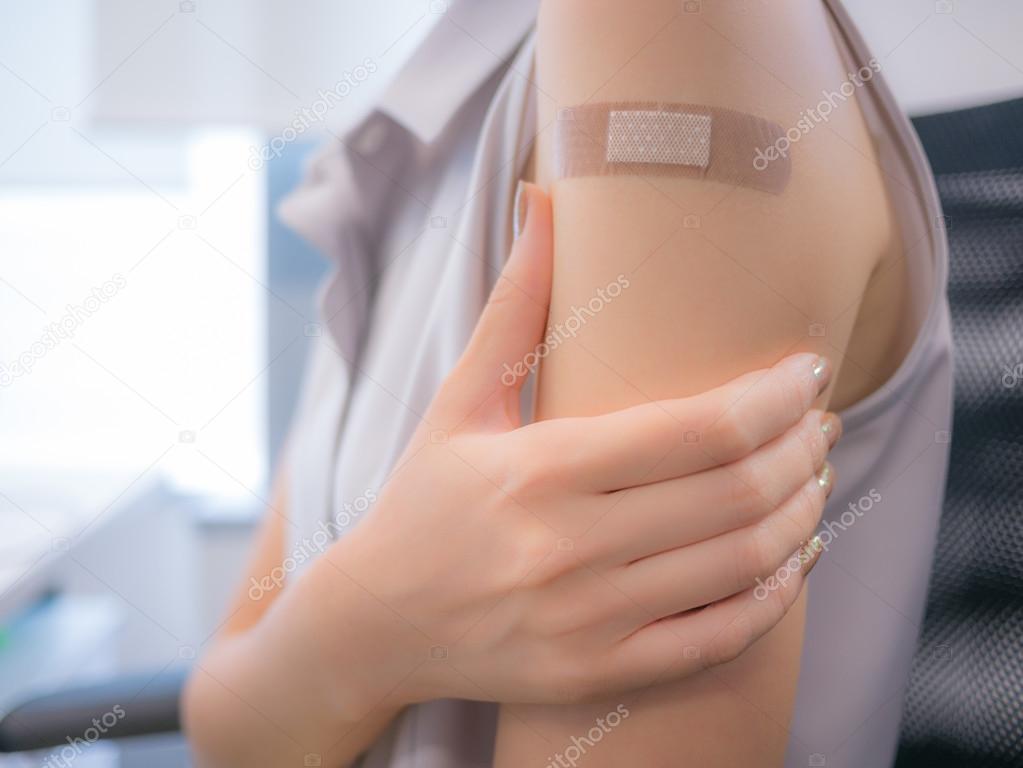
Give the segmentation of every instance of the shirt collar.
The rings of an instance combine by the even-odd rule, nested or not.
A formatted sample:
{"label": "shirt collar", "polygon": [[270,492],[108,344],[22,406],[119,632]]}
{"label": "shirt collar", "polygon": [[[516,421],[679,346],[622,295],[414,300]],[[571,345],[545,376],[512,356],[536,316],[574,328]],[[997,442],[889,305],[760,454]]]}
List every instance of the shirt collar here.
{"label": "shirt collar", "polygon": [[430,144],[438,137],[459,109],[493,72],[508,62],[519,44],[535,22],[539,0],[452,0],[423,40],[385,90],[376,106],[425,144]]}

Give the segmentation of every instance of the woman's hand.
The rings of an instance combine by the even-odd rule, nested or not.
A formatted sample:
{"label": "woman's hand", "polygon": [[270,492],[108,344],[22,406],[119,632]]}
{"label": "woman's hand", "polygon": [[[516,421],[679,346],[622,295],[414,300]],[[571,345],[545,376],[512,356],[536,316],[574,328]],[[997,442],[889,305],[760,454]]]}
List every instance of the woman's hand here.
{"label": "woman's hand", "polygon": [[449,697],[514,702],[574,701],[681,676],[734,658],[780,620],[798,593],[806,570],[820,552],[804,548],[819,521],[830,485],[825,456],[841,430],[837,417],[810,408],[829,380],[828,365],[813,355],[796,355],[698,396],[646,404],[608,415],[558,419],[522,426],[519,410],[521,378],[507,374],[534,352],[546,326],[551,274],[551,217],[549,201],[537,187],[525,189],[525,226],[461,361],[440,390],[368,517],[324,555],[327,562],[372,597],[386,619],[359,675],[375,697],[400,686],[403,702]]}
{"label": "woman's hand", "polygon": [[[518,362],[529,360],[546,327],[551,278],[551,211],[545,194],[528,188],[525,227],[463,357],[442,387],[368,516],[281,592],[263,598],[258,611],[240,601],[225,628],[197,664],[184,696],[183,713],[197,765],[278,766],[320,760],[323,765],[347,765],[376,740],[405,704],[444,697],[520,702],[572,701],[687,673],[733,658],[779,621],[800,590],[807,563],[791,557],[819,520],[827,487],[816,476],[839,429],[837,420],[810,408],[830,373],[812,355],[795,356],[695,397],[647,404],[604,416],[558,419],[520,426]],[[284,558],[282,516],[273,512],[250,573],[256,580]]]}

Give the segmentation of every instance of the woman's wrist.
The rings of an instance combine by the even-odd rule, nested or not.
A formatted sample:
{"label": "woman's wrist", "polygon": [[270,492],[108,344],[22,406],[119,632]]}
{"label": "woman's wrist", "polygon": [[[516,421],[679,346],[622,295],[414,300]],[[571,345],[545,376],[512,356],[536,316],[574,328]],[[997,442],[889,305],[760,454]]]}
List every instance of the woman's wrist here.
{"label": "woman's wrist", "polygon": [[430,642],[415,625],[396,612],[365,566],[347,555],[358,547],[343,538],[310,567],[295,591],[303,593],[302,624],[311,637],[313,652],[323,666],[323,678],[328,685],[331,710],[343,721],[356,722],[375,713],[389,713],[393,717],[407,705],[434,697],[425,685],[422,667],[429,661]]}
{"label": "woman's wrist", "polygon": [[319,755],[324,766],[347,765],[370,746],[408,703],[401,684],[406,677],[408,626],[395,620],[385,607],[327,557],[321,557],[274,601],[258,623],[245,630],[222,638],[201,661],[188,689],[186,710],[190,735],[207,764],[282,765],[309,755]]}

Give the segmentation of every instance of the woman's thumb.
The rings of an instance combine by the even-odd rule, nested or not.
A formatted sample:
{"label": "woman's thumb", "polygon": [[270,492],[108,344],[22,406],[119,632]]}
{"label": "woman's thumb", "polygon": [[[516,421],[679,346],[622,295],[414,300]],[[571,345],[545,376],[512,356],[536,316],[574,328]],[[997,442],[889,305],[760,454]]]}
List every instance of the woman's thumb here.
{"label": "woman's thumb", "polygon": [[457,396],[459,410],[465,409],[463,417],[502,426],[519,426],[519,391],[537,360],[536,352],[546,329],[551,289],[553,253],[552,215],[550,201],[542,189],[532,184],[519,181],[513,217],[516,236],[509,258],[493,289],[466,349],[447,384],[454,390],[447,394]]}

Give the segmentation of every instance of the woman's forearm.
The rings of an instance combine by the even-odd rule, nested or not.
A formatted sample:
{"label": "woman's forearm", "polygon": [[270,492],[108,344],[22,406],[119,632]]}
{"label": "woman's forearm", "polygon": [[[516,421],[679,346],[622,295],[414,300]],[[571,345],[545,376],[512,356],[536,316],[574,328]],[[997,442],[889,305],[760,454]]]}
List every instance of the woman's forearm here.
{"label": "woman's forearm", "polygon": [[[359,756],[380,734],[404,706],[397,692],[409,672],[393,662],[388,638],[396,639],[406,631],[379,605],[325,556],[277,600],[259,623],[248,630],[219,639],[191,677],[184,699],[184,721],[198,766],[269,766],[321,764],[325,766],[346,766]],[[318,763],[307,760],[309,755],[318,755]]]}

